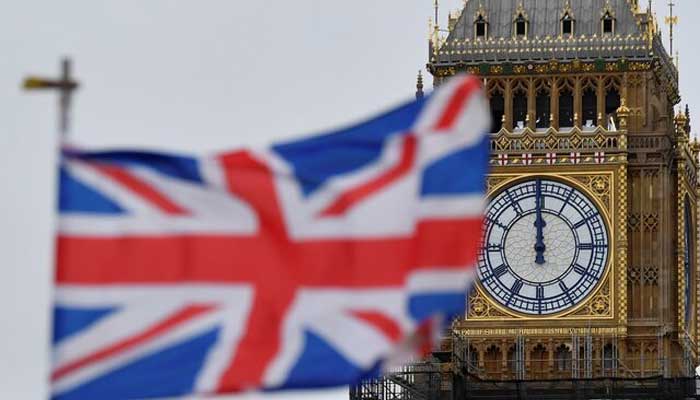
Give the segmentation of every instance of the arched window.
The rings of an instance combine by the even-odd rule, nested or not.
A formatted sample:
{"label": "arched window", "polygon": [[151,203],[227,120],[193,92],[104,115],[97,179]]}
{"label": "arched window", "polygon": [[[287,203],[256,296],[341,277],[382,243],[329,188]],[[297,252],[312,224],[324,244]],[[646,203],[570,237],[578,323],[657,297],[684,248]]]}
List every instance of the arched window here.
{"label": "arched window", "polygon": [[617,349],[613,345],[609,343],[609,344],[605,345],[603,349],[603,368],[606,370],[612,370],[616,363],[615,363],[617,356]]}
{"label": "arched window", "polygon": [[538,344],[531,352],[531,364],[533,377],[536,379],[541,379],[545,378],[548,368],[549,353],[546,349],[542,344]]}
{"label": "arched window", "polygon": [[509,372],[512,374],[516,374],[518,370],[518,357],[517,355],[515,346],[513,346],[509,348],[507,355],[507,361]]}
{"label": "arched window", "polygon": [[498,132],[502,128],[503,122],[502,123],[505,110],[505,102],[504,97],[502,92],[497,90],[492,93],[490,99],[491,117],[492,115],[491,132],[493,133]]}
{"label": "arched window", "polygon": [[536,124],[536,128],[546,128],[550,126],[551,105],[550,98],[550,86],[548,81],[543,81],[537,86],[536,97],[536,114],[535,118]]}
{"label": "arched window", "polygon": [[484,355],[484,366],[487,373],[491,375],[498,374],[500,371],[500,365],[502,361],[502,353],[499,348],[493,345],[487,349]]}
{"label": "arched window", "polygon": [[528,30],[528,22],[523,13],[517,15],[514,21],[514,36],[517,38],[523,38],[527,36]]}
{"label": "arched window", "polygon": [[468,364],[468,368],[470,371],[474,371],[478,369],[479,367],[479,357],[477,349],[472,346],[469,346],[468,351],[468,358],[469,362]]}
{"label": "arched window", "polygon": [[488,27],[487,22],[482,15],[479,15],[476,19],[474,24],[475,34],[475,38],[478,39],[486,39],[488,35]]}
{"label": "arched window", "polygon": [[606,124],[609,129],[613,129],[617,127],[618,123],[616,114],[617,110],[620,106],[621,102],[620,97],[620,93],[616,86],[611,84],[606,90],[605,103]]}
{"label": "arched window", "polygon": [[561,20],[561,33],[563,37],[572,37],[575,33],[575,21],[568,11],[566,12]]}
{"label": "arched window", "polygon": [[570,371],[572,367],[572,353],[566,345],[561,345],[556,349],[554,354],[555,368],[557,372],[563,372]]}
{"label": "arched window", "polygon": [[526,118],[527,120],[528,104],[527,92],[524,87],[520,86],[513,91],[513,97],[512,101],[513,111],[513,117],[514,123],[516,128],[521,129],[525,128]]}
{"label": "arched window", "polygon": [[573,88],[570,82],[565,82],[560,86],[559,99],[559,127],[573,127],[574,123],[574,107]]}
{"label": "arched window", "polygon": [[615,31],[615,22],[616,22],[614,17],[611,13],[610,11],[606,11],[601,21],[603,35],[614,35]]}
{"label": "arched window", "polygon": [[596,89],[593,83],[592,83],[584,87],[582,97],[582,122],[584,127],[593,127],[597,125],[597,96]]}

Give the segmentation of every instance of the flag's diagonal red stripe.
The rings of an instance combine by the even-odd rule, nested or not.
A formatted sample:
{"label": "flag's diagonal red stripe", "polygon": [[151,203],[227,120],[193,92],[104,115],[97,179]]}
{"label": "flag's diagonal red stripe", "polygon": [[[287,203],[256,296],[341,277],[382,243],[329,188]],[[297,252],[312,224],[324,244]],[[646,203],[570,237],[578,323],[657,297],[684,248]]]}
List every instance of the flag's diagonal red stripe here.
{"label": "flag's diagonal red stripe", "polygon": [[402,330],[398,323],[383,313],[376,311],[360,310],[356,310],[351,312],[353,316],[371,325],[380,331],[385,336],[393,342],[397,342],[402,336]]}
{"label": "flag's diagonal red stripe", "polygon": [[465,108],[466,104],[473,94],[475,92],[480,89],[480,84],[478,80],[474,78],[470,78],[465,80],[455,91],[448,103],[435,128],[438,130],[446,130],[452,127],[455,122]]}
{"label": "flag's diagonal red stripe", "polygon": [[126,169],[116,166],[95,164],[92,166],[103,174],[108,176],[121,185],[167,214],[178,215],[184,215],[189,213],[184,209],[153,188],[152,186],[130,173]]}
{"label": "flag's diagonal red stripe", "polygon": [[56,380],[76,370],[84,367],[88,365],[105,359],[139,345],[159,335],[176,326],[194,318],[213,309],[213,306],[201,305],[196,305],[187,307],[171,316],[165,320],[154,325],[141,333],[113,344],[108,347],[69,363],[54,371],[51,376],[51,380]]}
{"label": "flag's diagonal red stripe", "polygon": [[372,195],[406,174],[410,171],[415,161],[416,145],[416,139],[413,135],[409,134],[404,137],[401,157],[397,165],[387,171],[383,174],[343,194],[333,203],[321,212],[321,215],[327,217],[340,215],[364,199]]}

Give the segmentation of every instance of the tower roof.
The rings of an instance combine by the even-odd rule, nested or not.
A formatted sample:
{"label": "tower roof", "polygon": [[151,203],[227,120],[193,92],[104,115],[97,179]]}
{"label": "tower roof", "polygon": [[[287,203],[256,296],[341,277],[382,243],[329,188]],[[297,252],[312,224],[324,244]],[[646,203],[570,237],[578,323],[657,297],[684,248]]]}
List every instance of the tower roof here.
{"label": "tower roof", "polygon": [[623,36],[644,34],[637,24],[637,18],[629,1],[624,0],[483,0],[469,0],[450,34],[450,39],[457,39],[474,38],[474,25],[475,17],[483,10],[488,18],[490,38],[504,38],[508,39],[513,37],[513,23],[520,12],[524,12],[524,16],[529,22],[528,37],[533,38],[557,37],[561,34],[560,21],[567,11],[576,22],[575,36],[601,36],[601,20],[608,10],[616,21],[615,35]]}
{"label": "tower roof", "polygon": [[[468,0],[459,16],[450,22],[450,32],[446,39],[431,42],[431,63],[477,63],[511,61],[564,60],[568,59],[649,58],[653,41],[649,38],[655,37],[655,23],[650,14],[638,12],[636,0]],[[573,21],[571,33],[563,32],[562,19],[567,15]],[[518,35],[515,22],[519,19],[525,23],[525,35]],[[477,35],[477,20],[485,22],[487,28]],[[611,19],[611,27],[604,28],[604,19]]]}

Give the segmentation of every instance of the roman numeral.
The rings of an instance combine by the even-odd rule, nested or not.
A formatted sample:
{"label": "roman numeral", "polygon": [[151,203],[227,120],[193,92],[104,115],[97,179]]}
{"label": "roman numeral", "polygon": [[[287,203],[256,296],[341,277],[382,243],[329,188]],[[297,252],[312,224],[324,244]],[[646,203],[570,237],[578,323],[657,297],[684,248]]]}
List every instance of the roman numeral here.
{"label": "roman numeral", "polygon": [[503,264],[493,270],[493,275],[498,278],[499,278],[505,274],[508,270],[508,269],[507,265]]}
{"label": "roman numeral", "polygon": [[515,201],[515,200],[512,196],[511,192],[510,191],[506,191],[506,194],[510,203],[516,211],[518,215],[520,215],[524,212],[523,211],[519,203],[520,202]]}
{"label": "roman numeral", "polygon": [[500,244],[489,244],[487,248],[488,251],[491,252],[501,252],[502,248]]}
{"label": "roman numeral", "polygon": [[569,190],[569,192],[567,196],[565,201],[564,201],[560,210],[559,209],[559,214],[561,214],[570,201],[573,194],[573,190]]}
{"label": "roman numeral", "polygon": [[521,280],[516,280],[513,284],[510,290],[511,290],[512,294],[516,295],[519,294],[520,290],[523,288],[524,284]]}
{"label": "roman numeral", "polygon": [[579,250],[593,250],[594,246],[592,243],[582,243],[578,245]]}
{"label": "roman numeral", "polygon": [[587,274],[587,270],[583,267],[578,264],[575,264],[573,268],[575,272],[583,276]]}
{"label": "roman numeral", "polygon": [[591,215],[589,216],[588,216],[574,225],[574,228],[577,229],[587,224],[587,222],[591,219],[597,215]]}
{"label": "roman numeral", "polygon": [[544,287],[542,286],[538,286],[536,289],[536,298],[541,301],[543,298],[544,300]]}
{"label": "roman numeral", "polygon": [[489,224],[497,225],[498,226],[504,230],[508,229],[507,228],[507,227],[498,221],[494,219],[487,217],[486,219]]}

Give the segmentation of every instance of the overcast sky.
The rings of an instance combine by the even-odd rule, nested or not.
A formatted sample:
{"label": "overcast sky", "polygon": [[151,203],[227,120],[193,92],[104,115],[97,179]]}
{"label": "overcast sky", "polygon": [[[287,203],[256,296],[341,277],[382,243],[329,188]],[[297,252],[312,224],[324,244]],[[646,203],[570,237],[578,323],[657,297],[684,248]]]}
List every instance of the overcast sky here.
{"label": "overcast sky", "polygon": [[[426,64],[427,52],[427,21],[432,12],[432,0],[299,0],[291,1],[249,0],[186,1],[172,0],[66,0],[62,1],[0,0],[0,213],[0,340],[0,397],[11,399],[43,399],[47,396],[49,313],[51,283],[56,132],[56,96],[45,94],[25,94],[18,89],[22,78],[29,73],[55,75],[61,55],[72,55],[82,88],[75,99],[71,140],[89,147],[140,147],[202,153],[250,145],[256,146],[350,122],[413,96],[417,71]],[[681,84],[684,104],[700,105],[699,80],[692,75],[700,57],[693,42],[700,34],[695,18],[700,17],[700,1],[676,0],[681,17],[676,47],[681,50]],[[281,394],[276,399],[347,399],[346,389],[309,394]],[[458,7],[463,0],[441,1],[443,14]],[[666,8],[657,10],[661,18],[667,14]],[[657,0],[659,8],[667,2]]]}

